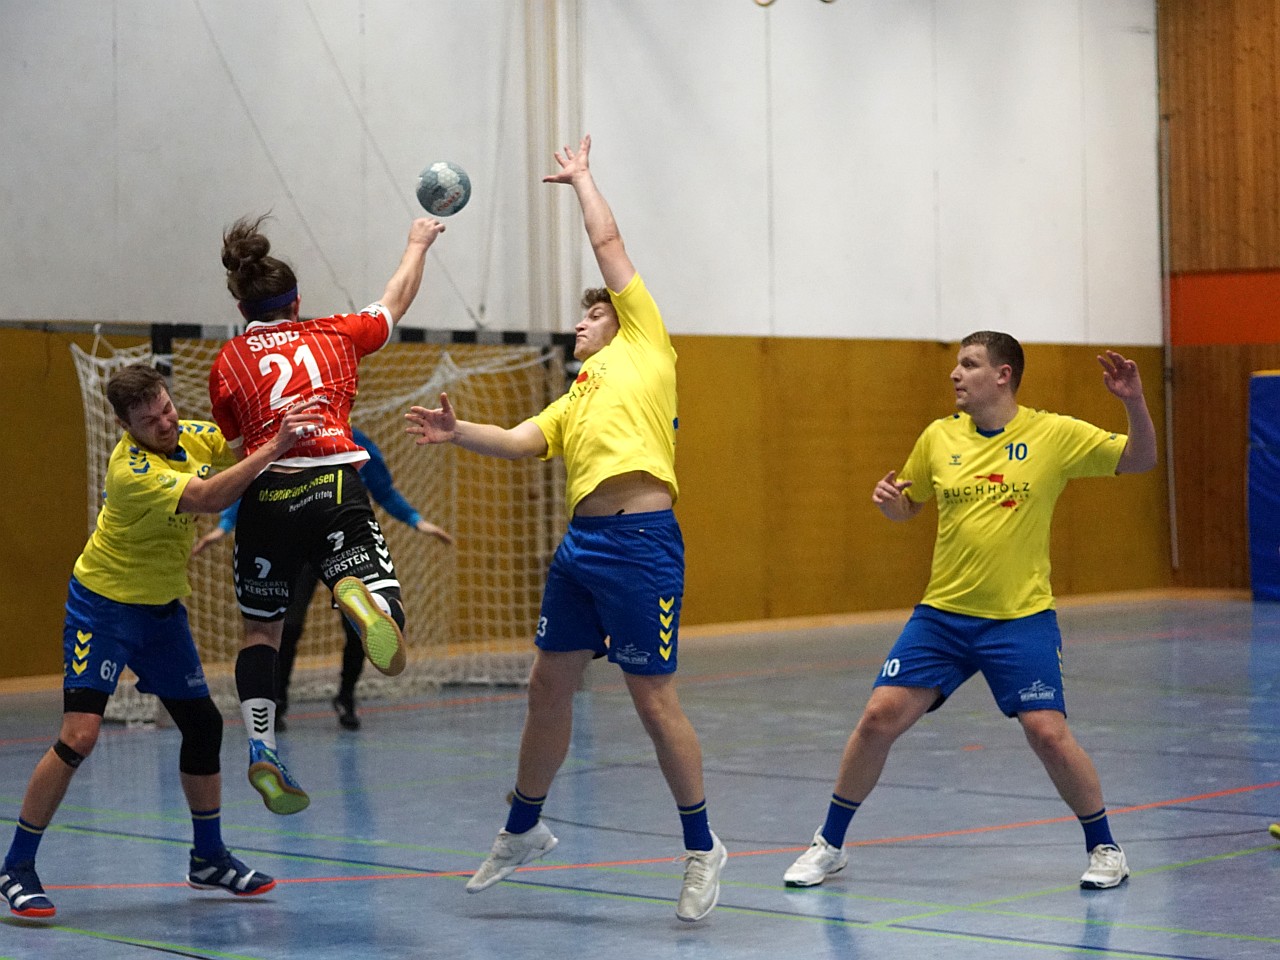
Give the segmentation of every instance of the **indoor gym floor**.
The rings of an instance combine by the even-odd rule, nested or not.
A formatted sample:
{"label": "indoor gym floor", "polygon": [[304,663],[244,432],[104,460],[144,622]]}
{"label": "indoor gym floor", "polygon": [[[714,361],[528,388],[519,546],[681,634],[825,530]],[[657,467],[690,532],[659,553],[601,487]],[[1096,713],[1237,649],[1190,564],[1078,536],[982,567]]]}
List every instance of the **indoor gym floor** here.
{"label": "indoor gym floor", "polygon": [[[673,915],[682,869],[676,813],[615,669],[597,662],[577,702],[575,741],[545,810],[561,844],[551,855],[480,895],[466,895],[462,886],[503,822],[524,705],[520,691],[452,689],[399,705],[362,704],[363,730],[342,732],[327,705],[297,705],[282,741],[291,769],[312,795],[311,809],[290,818],[271,816],[244,779],[243,729],[229,716],[223,752],[225,839],[243,859],[281,879],[276,890],[252,900],[191,890],[183,882],[191,826],[176,778],[177,731],[108,726],[43,842],[38,868],[59,913],[52,921],[0,920],[0,957],[31,960],[147,958],[571,958],[718,960],[724,958],[1269,958],[1280,956],[1280,849],[1266,829],[1280,814],[1280,607],[1233,599],[1142,595],[1063,603],[1068,703],[1073,729],[1100,769],[1116,837],[1127,851],[1134,876],[1121,889],[1085,893],[1076,884],[1085,862],[1080,830],[1012,721],[1000,717],[979,677],[899,741],[877,790],[853,821],[849,868],[818,889],[786,890],[780,877],[822,820],[841,748],[905,612],[783,632],[688,631],[681,644],[681,698],[702,739],[712,823],[731,850],[718,909],[703,923],[683,924]],[[6,846],[27,776],[56,733],[61,694],[51,691],[0,696],[0,812]]]}

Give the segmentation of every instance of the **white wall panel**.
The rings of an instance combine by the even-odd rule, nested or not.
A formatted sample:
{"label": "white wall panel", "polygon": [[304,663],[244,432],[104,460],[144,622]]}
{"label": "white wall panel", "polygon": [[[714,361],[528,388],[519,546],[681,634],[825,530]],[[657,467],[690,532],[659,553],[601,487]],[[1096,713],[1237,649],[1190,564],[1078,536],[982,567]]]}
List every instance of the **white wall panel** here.
{"label": "white wall panel", "polygon": [[1085,230],[1086,297],[1084,342],[1097,343],[1159,343],[1162,302],[1161,285],[1161,238],[1157,173],[1158,95],[1154,63],[1156,19],[1153,5],[1147,0],[1092,0],[1083,8],[1086,69],[1084,78],[1086,203]]}
{"label": "white wall panel", "polygon": [[112,280],[106,292],[113,294],[118,248],[116,233],[116,134],[112,56],[112,5],[84,3],[80,0],[55,0],[45,3],[0,2],[0,317],[68,319],[96,315],[104,292],[104,279]]}
{"label": "white wall panel", "polygon": [[[693,4],[659,0],[643,3],[592,0],[583,5],[584,116],[593,140],[592,160],[597,182],[612,205],[629,252],[673,330],[695,333],[769,334],[769,249],[765,21],[757,7],[734,0],[714,0]],[[584,242],[584,281],[598,284],[599,273]]]}
{"label": "white wall panel", "polygon": [[[538,184],[530,170],[552,170],[551,157],[530,159],[529,97],[563,104],[565,83],[579,84],[599,182],[672,329],[682,333],[952,339],[979,326],[1001,327],[1032,341],[1159,343],[1159,231],[1156,212],[1154,0],[782,0],[765,9],[748,0],[550,0],[532,7],[521,0],[67,0],[0,0],[0,191],[7,228],[0,232],[0,319],[171,320],[210,322],[234,317],[217,257],[221,229],[240,214],[273,209],[270,237],[302,277],[304,309],[318,312],[361,305],[377,296],[403,248],[417,171],[430,159],[456,159],[472,173],[472,205],[448,224],[408,324],[466,328],[482,313],[489,327],[520,330],[530,324],[531,251],[559,247],[556,225],[530,222],[530,191],[561,190],[559,203],[573,205],[570,190]],[[556,59],[557,89],[527,90],[526,56],[551,65],[553,49],[525,49],[525,13],[556,12],[563,36],[581,39],[581,78]],[[597,276],[584,241],[579,243],[586,281]],[[563,323],[574,320],[566,276]]]}
{"label": "white wall panel", "polygon": [[777,280],[772,332],[795,336],[928,338],[934,335],[936,313],[935,170],[937,147],[934,127],[932,9],[928,3],[806,4],[779,11],[773,22],[774,160],[774,266]]}
{"label": "white wall panel", "polygon": [[1083,202],[1080,34],[1079,13],[1076,3],[1021,3],[1009,0],[952,0],[938,3],[938,160],[940,191],[939,340],[954,340],[975,329],[999,329],[1024,339],[1079,340],[1083,331]]}

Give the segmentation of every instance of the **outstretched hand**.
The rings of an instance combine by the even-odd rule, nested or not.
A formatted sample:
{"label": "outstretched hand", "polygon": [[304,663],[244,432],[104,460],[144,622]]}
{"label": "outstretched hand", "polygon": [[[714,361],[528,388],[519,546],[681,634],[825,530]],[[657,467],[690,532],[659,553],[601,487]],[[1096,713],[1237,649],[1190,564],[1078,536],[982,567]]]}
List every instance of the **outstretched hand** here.
{"label": "outstretched hand", "polygon": [[455,437],[457,421],[455,414],[446,393],[440,393],[440,408],[430,409],[419,406],[411,407],[410,412],[405,414],[405,419],[411,423],[406,429],[407,433],[418,436],[415,443],[419,445],[449,442]]}
{"label": "outstretched hand", "polygon": [[424,519],[419,519],[416,525],[416,529],[423,534],[434,537],[446,546],[450,546],[454,545],[454,537],[442,528]]}
{"label": "outstretched hand", "polygon": [[201,536],[194,542],[191,553],[192,558],[198,556],[213,544],[225,538],[227,532],[220,526],[215,526],[209,531]]}
{"label": "outstretched hand", "polygon": [[1104,370],[1104,385],[1115,396],[1123,401],[1141,398],[1143,394],[1143,386],[1136,362],[1125,358],[1116,351],[1107,350],[1105,356],[1099,355],[1097,359]]}
{"label": "outstretched hand", "polygon": [[408,245],[421,244],[425,249],[430,247],[437,237],[447,228],[436,219],[426,218],[417,218],[411,225],[408,240]]}
{"label": "outstretched hand", "polygon": [[561,168],[559,172],[544,177],[542,182],[551,183],[572,183],[576,175],[589,173],[589,155],[591,143],[590,135],[583,135],[576,153],[568,146],[563,147],[563,154],[559,152],[555,153],[555,159]]}

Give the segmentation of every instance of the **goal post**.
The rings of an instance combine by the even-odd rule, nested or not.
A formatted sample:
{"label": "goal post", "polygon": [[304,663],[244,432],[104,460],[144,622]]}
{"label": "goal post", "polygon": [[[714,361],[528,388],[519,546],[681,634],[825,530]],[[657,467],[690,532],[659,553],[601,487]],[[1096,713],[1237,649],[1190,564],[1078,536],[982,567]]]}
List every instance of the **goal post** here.
{"label": "goal post", "polygon": [[[443,390],[466,419],[508,425],[531,415],[564,392],[566,369],[572,369],[572,338],[564,335],[399,329],[393,342],[361,362],[359,392],[350,420],[380,447],[398,489],[420,514],[456,537],[452,547],[405,526],[374,505],[395,562],[406,611],[407,668],[394,679],[366,669],[357,688],[360,698],[398,699],[444,684],[520,684],[526,681],[533,650],[532,640],[546,568],[565,528],[563,467],[560,460],[507,460],[477,456],[450,444],[417,446],[405,431],[404,414],[411,405],[435,406]],[[121,433],[104,391],[111,372],[133,362],[152,363],[168,376],[174,401],[184,419],[210,419],[207,375],[228,328],[157,324],[150,327],[150,343],[113,350],[71,348],[80,382],[86,426],[88,522],[91,531],[101,502],[107,460]],[[233,672],[242,632],[231,576],[230,536],[190,560],[192,596],[186,599],[192,628],[214,699],[225,709],[238,709]],[[328,698],[335,692],[345,637],[327,591],[318,588],[309,609],[290,688],[290,704]],[[138,694],[128,674],[108,707],[108,719],[146,722],[156,716],[155,698]],[[201,533],[217,523],[216,515],[199,519]]]}

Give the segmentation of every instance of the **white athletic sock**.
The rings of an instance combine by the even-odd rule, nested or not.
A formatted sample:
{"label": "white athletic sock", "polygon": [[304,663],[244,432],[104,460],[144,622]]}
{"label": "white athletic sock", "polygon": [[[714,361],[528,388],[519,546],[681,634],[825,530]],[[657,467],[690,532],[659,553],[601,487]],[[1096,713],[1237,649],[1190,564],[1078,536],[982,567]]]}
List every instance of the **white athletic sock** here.
{"label": "white athletic sock", "polygon": [[275,732],[276,705],[274,700],[267,698],[253,698],[241,701],[242,718],[249,738],[263,741],[265,745],[274,750],[277,746]]}

